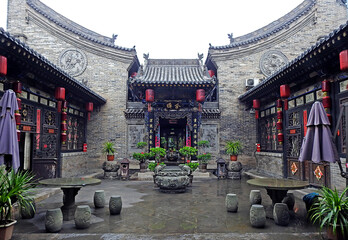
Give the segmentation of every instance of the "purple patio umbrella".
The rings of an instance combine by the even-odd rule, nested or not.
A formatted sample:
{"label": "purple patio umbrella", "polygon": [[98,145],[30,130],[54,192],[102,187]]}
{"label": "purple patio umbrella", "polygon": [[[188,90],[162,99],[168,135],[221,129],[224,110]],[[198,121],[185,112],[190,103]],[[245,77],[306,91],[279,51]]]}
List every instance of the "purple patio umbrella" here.
{"label": "purple patio umbrella", "polygon": [[324,108],[321,102],[315,102],[312,106],[308,120],[307,125],[307,130],[305,138],[303,140],[302,146],[300,152],[299,161],[309,160],[319,164],[320,161],[324,161],[334,163],[339,160],[337,150],[333,142],[330,127],[330,122],[327,116]]}
{"label": "purple patio umbrella", "polygon": [[16,124],[15,117],[15,110],[19,110],[18,109],[17,99],[15,93],[11,90],[7,90],[4,94],[0,101],[0,106],[1,110],[0,115],[0,165],[4,164],[4,155],[12,155],[12,167],[16,172],[20,165],[19,152],[19,148],[17,138]]}

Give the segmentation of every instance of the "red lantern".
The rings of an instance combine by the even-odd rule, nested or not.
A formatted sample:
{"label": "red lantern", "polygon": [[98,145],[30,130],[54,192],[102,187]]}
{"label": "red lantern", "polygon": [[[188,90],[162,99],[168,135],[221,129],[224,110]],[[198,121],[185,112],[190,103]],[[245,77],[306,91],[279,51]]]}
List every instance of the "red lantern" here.
{"label": "red lantern", "polygon": [[288,99],[285,99],[284,102],[284,110],[288,110]]}
{"label": "red lantern", "polygon": [[64,121],[61,125],[61,130],[63,131],[67,131],[67,123],[65,122]]}
{"label": "red lantern", "polygon": [[281,143],[284,141],[284,137],[283,133],[278,133],[278,142]]}
{"label": "red lantern", "polygon": [[92,112],[93,110],[93,102],[87,102],[86,105],[86,109],[88,112]]}
{"label": "red lantern", "polygon": [[341,51],[339,55],[340,63],[340,70],[342,70],[343,71],[348,69],[348,50],[343,50],[345,51]]}
{"label": "red lantern", "polygon": [[7,73],[7,58],[3,56],[0,56],[0,75],[6,75]]}
{"label": "red lantern", "polygon": [[216,74],[215,73],[213,70],[208,70],[209,76],[212,77]]}
{"label": "red lantern", "polygon": [[280,94],[281,98],[286,98],[290,97],[290,89],[289,85],[285,84],[286,85],[281,85],[280,88]]}
{"label": "red lantern", "polygon": [[256,109],[260,109],[260,100],[258,99],[254,99],[253,102],[253,108]]}
{"label": "red lantern", "polygon": [[255,119],[259,119],[259,110],[255,110]]}
{"label": "red lantern", "polygon": [[13,90],[15,93],[19,93],[19,95],[22,91],[22,83],[18,81],[16,82],[14,82],[13,85]]}
{"label": "red lantern", "polygon": [[87,152],[87,143],[84,143],[83,146],[83,152]]}
{"label": "red lantern", "polygon": [[257,152],[261,152],[261,148],[260,143],[255,144],[257,145]]}
{"label": "red lantern", "polygon": [[17,101],[18,109],[21,110],[22,104],[21,103],[21,99],[19,98],[17,98]]}
{"label": "red lantern", "polygon": [[66,142],[67,138],[67,134],[64,132],[62,132],[61,135],[61,140],[62,142]]}
{"label": "red lantern", "polygon": [[277,122],[276,125],[276,129],[278,130],[282,130],[283,126],[282,122]]}
{"label": "red lantern", "polygon": [[199,102],[204,102],[205,100],[205,90],[203,89],[197,89],[196,92],[196,101]]}
{"label": "red lantern", "polygon": [[324,108],[331,108],[331,101],[330,96],[324,96],[322,100],[322,101]]}
{"label": "red lantern", "polygon": [[330,82],[328,80],[324,80],[323,82],[322,80],[322,91],[325,92],[329,92],[330,90]]}
{"label": "red lantern", "polygon": [[65,88],[61,87],[57,87],[55,90],[55,98],[58,100],[65,100]]}
{"label": "red lantern", "polygon": [[281,99],[278,99],[276,102],[276,106],[277,108],[281,108],[282,107],[282,103]]}
{"label": "red lantern", "polygon": [[20,125],[21,123],[21,114],[17,112],[16,111],[15,116],[16,125]]}
{"label": "red lantern", "polygon": [[283,119],[283,112],[282,111],[278,111],[277,114],[277,119]]}
{"label": "red lantern", "polygon": [[145,92],[146,98],[146,102],[152,103],[153,101],[154,103],[154,90],[152,89],[147,89]]}
{"label": "red lantern", "polygon": [[61,115],[61,120],[63,121],[67,121],[67,113],[66,112],[62,112]]}

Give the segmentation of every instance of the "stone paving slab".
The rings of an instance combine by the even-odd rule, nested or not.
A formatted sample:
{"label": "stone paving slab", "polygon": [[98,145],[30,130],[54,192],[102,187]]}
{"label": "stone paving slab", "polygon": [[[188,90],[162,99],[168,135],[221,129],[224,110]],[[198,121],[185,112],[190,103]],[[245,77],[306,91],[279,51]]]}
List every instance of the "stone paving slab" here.
{"label": "stone paving slab", "polygon": [[31,235],[23,234],[14,234],[12,240],[80,240],[189,240],[225,240],[229,239],[238,240],[293,240],[293,239],[300,240],[311,240],[322,239],[320,233],[253,233],[239,234],[233,233],[221,234],[223,233],[207,234],[156,234],[148,235],[126,234],[112,234],[108,233],[102,234],[85,234],[74,233],[70,234],[29,234]]}

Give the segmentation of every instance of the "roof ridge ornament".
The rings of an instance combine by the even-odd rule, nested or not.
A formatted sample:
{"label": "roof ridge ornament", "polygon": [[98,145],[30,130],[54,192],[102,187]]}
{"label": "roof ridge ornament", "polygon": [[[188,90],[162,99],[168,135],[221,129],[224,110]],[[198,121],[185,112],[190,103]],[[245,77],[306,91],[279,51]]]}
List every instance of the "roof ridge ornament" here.
{"label": "roof ridge ornament", "polygon": [[229,39],[230,39],[230,44],[232,44],[234,42],[233,33],[229,33],[231,34],[227,34]]}

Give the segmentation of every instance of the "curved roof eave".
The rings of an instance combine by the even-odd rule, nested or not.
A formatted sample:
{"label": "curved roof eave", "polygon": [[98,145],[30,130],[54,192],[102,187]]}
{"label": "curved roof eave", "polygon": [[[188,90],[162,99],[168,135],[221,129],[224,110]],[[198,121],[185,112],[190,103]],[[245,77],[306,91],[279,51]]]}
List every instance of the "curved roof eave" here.
{"label": "curved roof eave", "polygon": [[304,0],[303,2],[290,12],[282,17],[263,27],[257,30],[242,36],[235,38],[233,38],[233,42],[227,45],[221,46],[214,46],[210,45],[208,49],[219,50],[234,48],[258,42],[275,34],[284,29],[288,28],[290,24],[296,21],[300,18],[308,13],[313,7],[316,3],[316,0]]}
{"label": "curved roof eave", "polygon": [[34,10],[41,15],[50,21],[62,28],[85,39],[101,45],[116,49],[125,51],[130,52],[135,51],[135,45],[133,48],[129,48],[118,46],[114,44],[114,39],[101,35],[82,26],[72,21],[60,14],[55,11],[40,1],[38,0],[26,0],[27,4]]}

